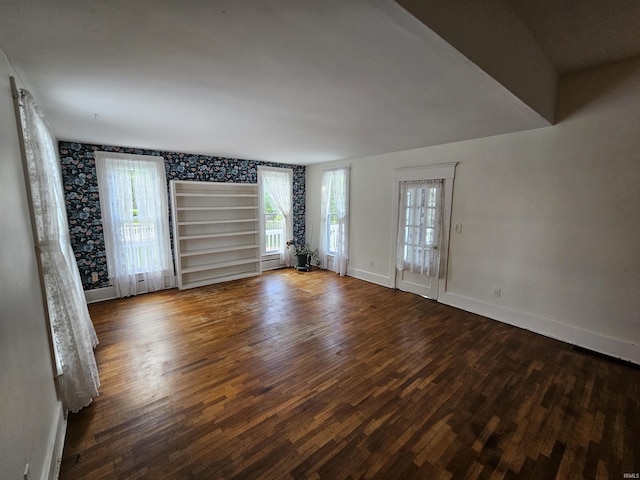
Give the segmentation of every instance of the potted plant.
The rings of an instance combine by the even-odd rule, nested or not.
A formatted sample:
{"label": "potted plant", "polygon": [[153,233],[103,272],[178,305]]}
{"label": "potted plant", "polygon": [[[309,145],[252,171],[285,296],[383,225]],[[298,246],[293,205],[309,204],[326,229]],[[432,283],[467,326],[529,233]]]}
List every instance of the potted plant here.
{"label": "potted plant", "polygon": [[308,242],[301,244],[296,244],[294,240],[291,240],[286,243],[287,248],[293,247],[296,260],[296,268],[300,271],[309,271],[312,265],[316,266],[319,265],[319,249],[312,249]]}

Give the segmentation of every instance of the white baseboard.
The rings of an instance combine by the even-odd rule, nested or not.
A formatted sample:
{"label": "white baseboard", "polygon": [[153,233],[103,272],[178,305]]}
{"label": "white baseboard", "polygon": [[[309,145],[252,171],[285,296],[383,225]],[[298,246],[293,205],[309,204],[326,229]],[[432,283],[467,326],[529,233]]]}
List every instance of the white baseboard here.
{"label": "white baseboard", "polygon": [[113,286],[106,287],[84,291],[85,297],[87,303],[93,303],[107,300],[116,299],[115,291]]}
{"label": "white baseboard", "polygon": [[[108,286],[84,291],[85,297],[86,302],[89,304],[117,298],[114,287],[112,286]],[[147,293],[147,291],[140,289],[137,294]],[[141,275],[138,275],[139,282],[144,282]],[[177,277],[174,277],[174,285],[177,285]],[[138,287],[144,286],[144,283],[139,283]]]}
{"label": "white baseboard", "polygon": [[382,275],[359,269],[352,268],[348,268],[347,274],[352,277],[362,280],[377,284],[382,286],[390,288],[391,282],[389,276]]}
{"label": "white baseboard", "polygon": [[438,297],[439,302],[493,319],[577,346],[640,365],[640,345],[621,339],[610,337],[603,334],[569,325],[529,313],[501,306],[490,304],[471,298],[448,292],[446,292]]}
{"label": "white baseboard", "polygon": [[65,413],[61,402],[58,403],[58,413],[53,420],[46,458],[43,465],[42,480],[58,480],[60,469],[66,433],[67,421],[67,417]]}
{"label": "white baseboard", "polygon": [[275,270],[273,269],[285,268],[285,265],[280,264],[280,262],[279,258],[274,258],[276,259],[263,259],[261,262],[261,267],[262,271]]}

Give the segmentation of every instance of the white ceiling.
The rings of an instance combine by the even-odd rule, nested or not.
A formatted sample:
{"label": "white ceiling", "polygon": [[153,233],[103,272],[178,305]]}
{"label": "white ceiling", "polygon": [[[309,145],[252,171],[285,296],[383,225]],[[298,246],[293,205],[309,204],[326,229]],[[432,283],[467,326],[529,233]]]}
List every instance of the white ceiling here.
{"label": "white ceiling", "polygon": [[[0,45],[23,83],[32,92],[57,136],[65,140],[303,164],[376,154],[542,127],[548,122],[392,0],[272,0],[259,2],[246,0],[135,0],[0,0]],[[637,0],[573,0],[558,8],[558,0],[512,1],[559,72],[566,72],[640,53],[637,29],[639,10]],[[611,48],[591,48],[590,38],[606,44],[599,32],[621,30]],[[608,25],[603,31],[583,7],[596,8]],[[548,19],[546,8],[564,22],[564,31]],[[601,9],[619,3],[620,8]]]}
{"label": "white ceiling", "polygon": [[546,53],[558,72],[564,74],[588,69],[600,65],[614,62],[640,55],[640,0],[510,0],[529,28],[537,41]]}

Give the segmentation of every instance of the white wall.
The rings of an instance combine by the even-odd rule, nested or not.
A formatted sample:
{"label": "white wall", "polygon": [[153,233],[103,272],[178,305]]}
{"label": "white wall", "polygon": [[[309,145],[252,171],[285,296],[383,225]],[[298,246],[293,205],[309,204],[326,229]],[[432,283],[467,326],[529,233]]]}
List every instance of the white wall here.
{"label": "white wall", "polygon": [[[463,223],[462,234],[453,233],[450,242],[447,291],[440,301],[580,345],[640,363],[640,58],[561,79],[558,94],[558,124],[547,128],[396,153],[350,160],[352,172],[350,272],[355,276],[389,285],[393,266],[388,263],[391,245],[392,175],[393,168],[457,161],[451,224]],[[307,168],[307,229],[319,225],[320,176],[323,164]],[[492,296],[493,286],[503,289],[499,299]]]}
{"label": "white wall", "polygon": [[30,463],[32,479],[43,479],[49,475],[52,451],[62,413],[61,403],[57,400],[44,311],[41,294],[20,154],[9,77],[13,72],[0,54],[0,203],[2,210],[0,217],[0,427],[0,477],[8,479],[22,479],[26,462]]}
{"label": "white wall", "polygon": [[525,23],[518,14],[509,0],[494,0],[490,2],[479,2],[475,0],[397,0],[400,4],[422,22],[514,94],[550,122],[554,121],[557,75],[553,66]]}

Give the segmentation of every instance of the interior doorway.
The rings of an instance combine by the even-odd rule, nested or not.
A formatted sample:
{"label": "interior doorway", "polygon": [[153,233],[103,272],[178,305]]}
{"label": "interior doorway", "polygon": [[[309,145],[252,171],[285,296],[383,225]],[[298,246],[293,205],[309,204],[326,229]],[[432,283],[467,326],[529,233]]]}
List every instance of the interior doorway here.
{"label": "interior doorway", "polygon": [[396,287],[401,290],[407,291],[431,298],[437,298],[438,287],[439,259],[441,239],[443,208],[442,194],[443,180],[439,179],[425,180],[401,181],[399,185],[398,212],[398,228],[396,262]]}
{"label": "interior doorway", "polygon": [[437,300],[439,293],[446,291],[446,274],[453,185],[456,163],[398,169],[394,171],[394,196],[395,202],[393,223],[396,227],[396,233],[393,243],[392,264],[395,268],[392,276],[395,288]]}

